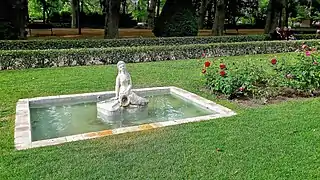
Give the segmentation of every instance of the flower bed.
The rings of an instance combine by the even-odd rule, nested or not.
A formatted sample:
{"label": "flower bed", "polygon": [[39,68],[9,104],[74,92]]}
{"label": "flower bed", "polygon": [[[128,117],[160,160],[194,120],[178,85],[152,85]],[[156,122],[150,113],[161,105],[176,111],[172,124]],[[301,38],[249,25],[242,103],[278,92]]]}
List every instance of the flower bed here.
{"label": "flower bed", "polygon": [[[260,41],[264,41],[269,40],[269,35],[241,35],[239,36],[220,36],[198,37],[180,37],[158,38],[142,38],[120,39],[87,39],[65,40],[20,40],[4,41],[0,41],[0,50],[25,50],[48,49],[60,49],[83,48],[104,48],[113,47],[136,46],[153,46],[176,45],[199,44],[218,43],[225,42],[223,43],[232,42],[241,42]],[[297,35],[296,38],[302,40],[314,39],[316,38],[314,34],[303,34],[301,35]]]}
{"label": "flower bed", "polygon": [[[303,42],[299,41],[268,41],[264,42],[252,42],[230,43],[201,44],[197,45],[167,46],[153,46],[131,47],[102,48],[82,49],[71,49],[37,50],[12,50],[0,51],[0,69],[16,69],[35,68],[50,67],[73,66],[95,65],[108,64],[114,64],[121,60],[127,63],[136,62],[144,62],[181,59],[196,59],[201,58],[201,54],[205,52],[208,57],[227,56],[232,56],[250,54],[261,54],[287,52],[293,52]],[[308,43],[315,45],[319,42],[314,40],[309,40]]]}
{"label": "flower bed", "polygon": [[231,99],[244,96],[252,98],[270,98],[282,95],[286,96],[290,95],[309,96],[317,96],[320,89],[320,55],[315,48],[311,48],[304,44],[299,49],[299,51],[303,51],[296,57],[292,57],[290,56],[278,59],[273,57],[271,60],[262,60],[258,63],[250,60],[229,64],[224,62],[223,59],[216,60],[212,62],[206,61],[203,66],[202,72],[205,76],[206,87],[216,93],[226,95]]}

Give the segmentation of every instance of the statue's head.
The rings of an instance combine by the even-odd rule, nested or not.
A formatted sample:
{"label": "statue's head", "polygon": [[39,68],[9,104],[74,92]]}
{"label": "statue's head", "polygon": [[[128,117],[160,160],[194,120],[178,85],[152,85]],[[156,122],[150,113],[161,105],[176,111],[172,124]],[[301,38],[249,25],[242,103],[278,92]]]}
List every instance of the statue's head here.
{"label": "statue's head", "polygon": [[124,62],[123,61],[119,61],[117,64],[117,67],[119,72],[123,72],[126,71],[126,67]]}

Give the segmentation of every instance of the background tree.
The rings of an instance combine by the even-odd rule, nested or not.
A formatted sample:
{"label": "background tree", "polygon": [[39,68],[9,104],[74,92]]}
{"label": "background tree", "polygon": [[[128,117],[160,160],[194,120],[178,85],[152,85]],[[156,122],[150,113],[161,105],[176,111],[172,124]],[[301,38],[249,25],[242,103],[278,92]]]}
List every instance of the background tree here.
{"label": "background tree", "polygon": [[25,30],[25,26],[27,22],[28,16],[28,1],[26,0],[4,0],[1,2],[0,11],[0,39],[25,39],[26,37]]}
{"label": "background tree", "polygon": [[207,10],[208,4],[209,4],[209,0],[201,0],[201,3],[198,15],[199,16],[198,19],[198,23],[199,29],[203,29],[204,27],[204,22]]}
{"label": "background tree", "polygon": [[105,15],[105,38],[118,38],[119,34],[119,30],[118,29],[119,25],[120,7],[121,1],[119,0],[103,0],[102,3],[104,7]]}
{"label": "background tree", "polygon": [[72,16],[71,21],[71,28],[76,28],[77,26],[77,16],[78,8],[81,8],[79,7],[78,6],[79,2],[78,1],[80,0],[70,0],[71,4],[70,3],[71,9],[71,18]]}
{"label": "background tree", "polygon": [[283,3],[284,3],[284,0],[270,0],[268,6],[267,12],[267,16],[265,28],[264,32],[267,34],[272,32],[279,24],[281,17],[281,13],[284,7],[285,7]]}
{"label": "background tree", "polygon": [[223,35],[225,19],[226,2],[225,1],[227,0],[217,0],[216,8],[215,13],[215,17],[214,24],[212,30],[212,34],[218,36],[219,36]]}
{"label": "background tree", "polygon": [[186,36],[196,36],[198,32],[198,28],[197,19],[195,12],[195,9],[192,3],[192,0],[167,0],[153,30],[154,35],[158,37]]}
{"label": "background tree", "polygon": [[155,12],[157,3],[156,1],[158,0],[150,0],[149,6],[148,9],[148,26],[150,29],[154,28],[155,18]]}

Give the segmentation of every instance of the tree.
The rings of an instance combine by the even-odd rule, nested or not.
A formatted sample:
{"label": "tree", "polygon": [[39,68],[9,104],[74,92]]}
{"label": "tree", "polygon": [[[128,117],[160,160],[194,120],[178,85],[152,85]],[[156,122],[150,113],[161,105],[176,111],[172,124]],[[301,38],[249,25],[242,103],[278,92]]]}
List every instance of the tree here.
{"label": "tree", "polygon": [[158,19],[153,30],[154,35],[158,37],[171,37],[176,36],[174,37],[183,36],[196,36],[198,32],[198,25],[194,7],[193,8],[192,0],[167,0]]}
{"label": "tree", "polygon": [[120,8],[121,1],[119,0],[103,0],[101,2],[104,8],[105,20],[105,38],[118,38],[119,34],[118,28],[119,26]]}
{"label": "tree", "polygon": [[207,9],[208,4],[208,0],[201,0],[201,4],[199,12],[198,23],[199,29],[203,29],[204,25],[204,21]]}
{"label": "tree", "polygon": [[71,28],[76,28],[77,26],[77,12],[79,7],[78,6],[79,3],[77,2],[80,0],[70,0],[71,2],[71,18],[72,16],[71,21]]}
{"label": "tree", "polygon": [[148,9],[148,27],[152,29],[153,27],[154,29],[155,18],[156,2],[156,0],[150,0],[150,3]]}
{"label": "tree", "polygon": [[227,0],[217,0],[215,15],[214,26],[213,24],[212,33],[214,35],[219,36],[223,35],[225,19],[225,15],[226,5],[225,1]]}
{"label": "tree", "polygon": [[285,0],[270,0],[268,6],[267,13],[267,17],[266,21],[265,30],[264,29],[265,34],[268,34],[272,32],[276,27],[280,25],[281,14],[283,10]]}
{"label": "tree", "polygon": [[25,27],[28,17],[28,1],[26,0],[5,0],[1,2],[0,11],[0,39],[24,39],[26,38]]}

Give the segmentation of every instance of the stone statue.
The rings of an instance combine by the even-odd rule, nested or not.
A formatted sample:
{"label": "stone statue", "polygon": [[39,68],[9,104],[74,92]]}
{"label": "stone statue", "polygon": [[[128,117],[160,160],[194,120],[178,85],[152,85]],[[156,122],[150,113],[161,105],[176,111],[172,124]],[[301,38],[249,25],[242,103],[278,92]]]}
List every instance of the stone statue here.
{"label": "stone statue", "polygon": [[143,106],[147,105],[148,104],[148,100],[137,95],[133,92],[131,91],[132,89],[132,82],[131,77],[128,71],[127,71],[125,63],[123,61],[119,61],[117,64],[118,72],[116,79],[115,91],[116,95],[114,99],[118,101],[122,107],[125,107],[130,105]]}
{"label": "stone statue", "polygon": [[106,114],[110,114],[110,112],[112,112],[116,111],[122,107],[127,108],[133,108],[141,106],[145,106],[148,104],[148,100],[144,98],[139,96],[133,92],[132,91],[132,82],[131,77],[128,71],[127,71],[125,63],[122,61],[117,62],[118,74],[116,78],[115,91],[115,97],[112,98],[108,100],[97,103],[98,111],[102,112],[103,111],[107,111],[103,113]]}

